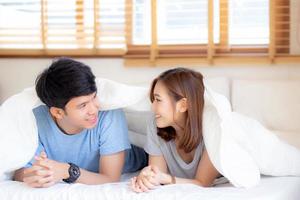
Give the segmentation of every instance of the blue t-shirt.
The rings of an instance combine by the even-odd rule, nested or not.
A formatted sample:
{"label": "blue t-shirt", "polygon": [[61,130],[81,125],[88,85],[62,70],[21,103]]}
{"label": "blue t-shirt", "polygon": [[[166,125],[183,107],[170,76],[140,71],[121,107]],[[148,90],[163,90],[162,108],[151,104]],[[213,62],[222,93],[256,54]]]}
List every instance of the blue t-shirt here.
{"label": "blue t-shirt", "polygon": [[[94,172],[99,172],[99,160],[101,155],[108,155],[123,151],[126,149],[130,149],[130,145],[128,137],[128,129],[124,113],[121,109],[112,110],[99,112],[97,125],[91,129],[86,129],[79,133],[72,135],[68,135],[62,132],[51,117],[48,107],[43,105],[33,109],[36,120],[38,129],[39,143],[38,149],[36,151],[35,155],[39,155],[42,150],[45,151],[49,159],[55,160],[60,162],[73,163],[84,169]],[[34,161],[33,159],[24,167],[30,167]]]}

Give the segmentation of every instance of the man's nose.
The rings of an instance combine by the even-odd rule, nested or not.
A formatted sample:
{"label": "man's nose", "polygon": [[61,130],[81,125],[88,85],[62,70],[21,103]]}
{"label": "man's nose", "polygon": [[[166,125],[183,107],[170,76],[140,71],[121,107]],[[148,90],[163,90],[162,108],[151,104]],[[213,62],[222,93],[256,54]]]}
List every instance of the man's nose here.
{"label": "man's nose", "polygon": [[94,114],[98,112],[99,108],[98,104],[91,103],[89,107],[89,114]]}

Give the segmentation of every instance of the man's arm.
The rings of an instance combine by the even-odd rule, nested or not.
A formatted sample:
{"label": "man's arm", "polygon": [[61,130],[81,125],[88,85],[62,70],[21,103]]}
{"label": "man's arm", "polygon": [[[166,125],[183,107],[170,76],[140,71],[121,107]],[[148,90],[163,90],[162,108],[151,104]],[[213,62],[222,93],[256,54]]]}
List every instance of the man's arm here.
{"label": "man's arm", "polygon": [[[27,170],[33,167],[36,161],[36,159],[43,159],[47,157],[45,152],[44,151],[44,147],[40,141],[39,140],[38,147],[36,150],[34,158],[32,158],[32,160],[28,162],[26,166],[15,171],[13,178],[13,180],[17,181],[24,182],[24,178],[28,176],[28,172],[26,175]],[[35,167],[34,166],[33,171],[37,171],[36,172],[43,169],[43,170],[47,170],[41,167]]]}
{"label": "man's arm", "polygon": [[21,168],[17,170],[16,170],[14,174],[13,179],[14,181],[18,181],[23,182],[24,176],[24,169],[26,168]]}
{"label": "man's arm", "polygon": [[110,155],[108,155],[100,156],[99,165],[100,166],[99,173],[96,173],[90,172],[86,170],[81,169],[81,176],[77,179],[76,183],[93,184],[100,184],[112,182],[116,182],[120,180],[121,175],[124,164],[125,156],[125,152],[123,151]]}
{"label": "man's arm", "polygon": [[24,182],[28,185],[32,187],[48,187],[54,184],[52,175],[52,171],[43,167],[35,165],[31,166],[33,167],[27,168],[22,168],[18,170],[15,171],[14,175],[13,180],[17,181]]}
{"label": "man's arm", "polygon": [[[98,173],[91,172],[84,169],[80,168],[81,175],[79,177],[76,181],[76,183],[90,184],[91,185],[115,182],[119,181],[122,171],[125,159],[125,155],[124,151],[123,151],[110,155],[104,155],[100,156],[99,164],[100,168]],[[37,165],[41,167],[48,168],[53,172],[53,182],[59,182],[60,180],[69,178],[69,172],[68,174],[69,164],[67,163],[61,163],[53,160],[47,159],[43,160],[39,161],[38,160]]]}

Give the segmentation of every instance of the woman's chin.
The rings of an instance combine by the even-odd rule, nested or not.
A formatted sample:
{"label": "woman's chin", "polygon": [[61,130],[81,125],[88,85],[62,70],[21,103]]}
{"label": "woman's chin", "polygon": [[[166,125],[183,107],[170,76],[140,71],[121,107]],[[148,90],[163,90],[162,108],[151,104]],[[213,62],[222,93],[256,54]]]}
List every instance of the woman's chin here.
{"label": "woman's chin", "polygon": [[156,122],[156,126],[159,128],[163,128],[167,127],[167,125],[163,123],[159,122]]}

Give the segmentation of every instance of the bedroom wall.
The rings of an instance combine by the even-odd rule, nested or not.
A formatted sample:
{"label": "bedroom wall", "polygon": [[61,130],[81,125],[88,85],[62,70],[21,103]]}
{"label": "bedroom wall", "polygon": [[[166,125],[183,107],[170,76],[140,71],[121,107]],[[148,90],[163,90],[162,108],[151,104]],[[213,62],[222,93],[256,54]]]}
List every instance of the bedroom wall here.
{"label": "bedroom wall", "polygon": [[291,0],[290,3],[290,17],[291,21],[290,26],[290,51],[292,55],[300,55],[300,1],[298,0]]}
{"label": "bedroom wall", "polygon": [[[0,58],[0,103],[2,103],[5,99],[14,94],[19,92],[25,88],[33,85],[36,77],[42,70],[50,64],[52,59],[48,58]],[[298,63],[293,64],[275,65],[261,65],[255,66],[251,65],[247,66],[204,66],[194,67],[192,68],[202,72],[207,77],[222,77],[247,79],[251,78],[266,79],[300,79],[300,68]],[[91,66],[94,73],[97,76],[110,79],[121,82],[131,84],[136,84],[144,82],[149,82],[161,72],[172,66],[160,67],[123,67],[123,59],[113,58],[84,58],[79,60]]]}

